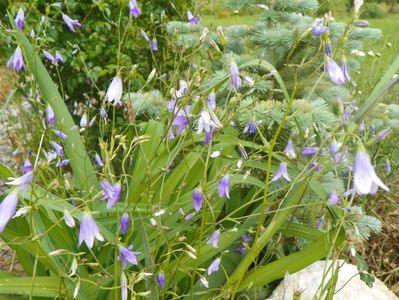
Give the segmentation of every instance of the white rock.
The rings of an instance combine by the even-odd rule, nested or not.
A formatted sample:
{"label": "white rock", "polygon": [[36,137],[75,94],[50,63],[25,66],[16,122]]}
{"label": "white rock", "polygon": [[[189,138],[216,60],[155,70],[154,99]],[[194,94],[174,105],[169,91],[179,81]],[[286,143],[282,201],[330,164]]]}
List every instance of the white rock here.
{"label": "white rock", "polygon": [[[323,274],[326,274],[324,280],[324,287],[330,279],[332,274],[332,260],[327,261],[318,261],[298,272],[291,275],[285,276],[285,278],[274,291],[269,300],[290,300],[294,299],[294,293],[300,294],[300,300],[324,299],[327,293],[320,295]],[[342,260],[338,260],[337,264],[333,265],[335,270],[339,265],[339,271],[338,278],[335,290],[334,300],[347,300],[351,299],[372,300],[394,300],[398,299],[381,281],[376,278],[372,288],[370,288],[361,280],[356,266],[351,264],[346,263]]]}

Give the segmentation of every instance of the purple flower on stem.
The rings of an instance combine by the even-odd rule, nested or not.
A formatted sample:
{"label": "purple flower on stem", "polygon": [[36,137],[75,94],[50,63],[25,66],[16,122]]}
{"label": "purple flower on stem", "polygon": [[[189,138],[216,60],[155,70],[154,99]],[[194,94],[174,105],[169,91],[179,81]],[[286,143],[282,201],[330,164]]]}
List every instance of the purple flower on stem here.
{"label": "purple flower on stem", "polygon": [[330,44],[325,44],[324,49],[324,53],[325,51],[326,56],[332,59],[333,55],[332,54],[332,49]]}
{"label": "purple flower on stem", "polygon": [[241,238],[241,239],[243,242],[248,244],[252,242],[253,240],[252,236],[248,233],[246,233],[242,235]]}
{"label": "purple flower on stem", "polygon": [[62,17],[66,25],[68,26],[69,30],[75,33],[76,33],[75,27],[73,26],[81,27],[81,26],[80,22],[76,19],[71,19],[68,15],[64,14],[62,14]]}
{"label": "purple flower on stem", "polygon": [[103,237],[100,233],[98,226],[92,216],[90,212],[84,212],[80,223],[79,242],[79,246],[84,242],[86,243],[87,247],[91,249],[92,248],[94,244],[94,240],[96,239],[100,241],[104,241]]}
{"label": "purple flower on stem", "polygon": [[108,118],[108,114],[106,110],[102,107],[101,107],[99,111],[101,116],[105,119],[103,120],[107,120]]}
{"label": "purple flower on stem", "polygon": [[216,258],[211,264],[208,268],[207,271],[208,275],[212,275],[211,274],[218,271],[219,269],[220,264],[221,260],[221,258]]}
{"label": "purple flower on stem", "polygon": [[220,231],[219,230],[215,230],[209,239],[208,238],[207,244],[211,244],[213,248],[218,248],[219,239],[220,235]]}
{"label": "purple flower on stem", "polygon": [[130,218],[128,214],[126,213],[124,213],[121,218],[120,226],[121,232],[124,235],[126,235],[129,229],[130,223]]}
{"label": "purple flower on stem", "polygon": [[54,112],[51,106],[49,104],[46,109],[46,114],[48,123],[50,127],[54,127],[56,119],[55,113]]}
{"label": "purple flower on stem", "polygon": [[123,270],[125,269],[128,263],[130,263],[133,265],[138,265],[138,262],[136,256],[140,254],[142,252],[138,252],[132,251],[133,247],[131,246],[127,247],[129,248],[122,247],[124,246],[119,246],[120,250],[120,259],[122,263],[122,266]]}
{"label": "purple flower on stem", "polygon": [[56,167],[60,167],[60,168],[64,167],[68,165],[70,161],[69,159],[64,159],[66,160],[61,160],[56,163]]}
{"label": "purple flower on stem", "polygon": [[121,99],[123,90],[123,86],[121,78],[118,75],[114,77],[107,91],[105,98],[105,102],[114,103],[112,104],[117,105],[121,104]]}
{"label": "purple flower on stem", "polygon": [[322,166],[322,164],[321,164],[316,161],[312,162],[309,166],[309,169],[313,169],[317,172],[319,172],[321,170]]}
{"label": "purple flower on stem", "polygon": [[204,144],[207,145],[209,145],[212,139],[215,134],[215,129],[212,127],[210,132],[205,132]]}
{"label": "purple flower on stem", "polygon": [[281,162],[279,166],[279,168],[277,172],[273,177],[271,180],[272,182],[275,181],[276,181],[282,177],[283,178],[289,182],[291,182],[292,181],[289,176],[288,174],[287,165],[285,162]]}
{"label": "purple flower on stem", "polygon": [[23,174],[24,173],[25,173],[33,171],[33,166],[31,162],[30,163],[29,159],[26,159],[22,167]]}
{"label": "purple flower on stem", "polygon": [[104,166],[103,162],[100,156],[96,153],[95,156],[95,160],[98,166],[101,168]]}
{"label": "purple flower on stem", "polygon": [[215,110],[216,108],[216,96],[215,92],[211,92],[208,97],[208,108],[211,110]]}
{"label": "purple flower on stem", "polygon": [[111,208],[112,207],[119,201],[121,194],[121,188],[120,184],[111,185],[108,180],[105,180],[100,183],[100,186],[102,190],[104,195],[99,199],[102,200],[108,200],[107,204],[107,208]]}
{"label": "purple flower on stem", "polygon": [[8,223],[11,218],[15,215],[16,209],[18,202],[18,191],[14,191],[12,192],[6,196],[0,204],[0,234],[4,229],[5,227]]}
{"label": "purple flower on stem", "polygon": [[59,130],[53,130],[53,131],[55,135],[63,140],[66,140],[68,136],[66,134]]}
{"label": "purple flower on stem", "polygon": [[351,115],[353,110],[349,107],[346,107],[343,113],[343,122],[346,123],[349,121]]}
{"label": "purple flower on stem", "polygon": [[387,191],[389,191],[389,189],[381,180],[377,175],[371,163],[369,155],[365,151],[364,149],[360,149],[356,154],[352,169],[353,169],[353,189],[358,195],[375,194],[378,188],[378,186],[382,188]]}
{"label": "purple flower on stem", "polygon": [[13,70],[19,71],[24,68],[25,68],[25,65],[23,57],[21,48],[19,47],[17,47],[14,53],[11,57],[7,63],[7,67],[10,68],[15,69]]}
{"label": "purple flower on stem", "polygon": [[140,33],[143,38],[148,42],[150,42],[150,40],[148,36],[145,31],[141,30]]}
{"label": "purple flower on stem", "polygon": [[17,13],[15,20],[16,27],[20,30],[22,30],[24,26],[25,22],[25,17],[24,12],[22,8],[20,8]]}
{"label": "purple flower on stem", "polygon": [[296,157],[295,149],[293,143],[291,139],[289,139],[287,143],[286,147],[284,151],[284,153],[287,157],[291,159],[295,159]]}
{"label": "purple flower on stem", "polygon": [[194,209],[197,211],[197,212],[201,210],[203,202],[204,196],[204,195],[201,189],[199,188],[195,188],[192,196]]}
{"label": "purple flower on stem", "polygon": [[198,120],[198,125],[197,132],[198,134],[203,132],[203,131],[207,132],[211,132],[212,130],[213,129],[222,127],[222,125],[215,115],[212,111],[209,112],[205,110],[200,113],[200,116]]}
{"label": "purple flower on stem", "polygon": [[239,90],[242,84],[242,80],[241,80],[237,64],[233,61],[232,61],[230,65],[230,76],[231,82],[233,86],[236,90]]}
{"label": "purple flower on stem", "polygon": [[343,59],[341,67],[341,69],[345,79],[345,82],[350,82],[350,76],[347,68],[346,61],[347,60]]}
{"label": "purple flower on stem", "polygon": [[30,171],[17,178],[7,178],[11,180],[11,181],[5,183],[8,185],[20,186],[20,188],[21,190],[26,189],[33,180],[33,175],[34,175],[33,171]]}
{"label": "purple flower on stem", "polygon": [[333,192],[329,193],[329,204],[333,206],[337,205],[339,203],[340,199],[339,195],[337,193]]}
{"label": "purple flower on stem", "polygon": [[315,156],[317,154],[318,148],[314,147],[304,147],[302,150],[302,155],[305,156]]}
{"label": "purple flower on stem", "polygon": [[253,135],[257,132],[257,128],[258,122],[256,121],[248,121],[245,126],[243,130],[243,134],[247,134],[248,133],[249,135]]}
{"label": "purple flower on stem", "polygon": [[180,135],[189,124],[189,121],[187,113],[186,115],[181,109],[177,114],[172,122],[172,125],[176,127],[176,134],[179,135]]}
{"label": "purple flower on stem", "polygon": [[314,36],[319,38],[320,36],[321,38],[322,34],[329,31],[329,28],[322,25],[317,25],[312,28],[312,32]]}
{"label": "purple flower on stem", "polygon": [[219,182],[218,189],[219,198],[221,198],[224,196],[226,196],[229,200],[230,198],[229,194],[230,188],[230,179],[229,175],[224,175],[226,176],[222,177],[221,181]]}
{"label": "purple flower on stem", "polygon": [[136,18],[141,14],[141,10],[138,6],[136,0],[130,0],[129,4],[130,14],[130,15],[135,17]]}
{"label": "purple flower on stem", "polygon": [[343,71],[333,59],[329,57],[327,57],[326,66],[327,71],[331,81],[335,84],[339,86],[343,85],[344,84],[348,81],[346,76]]}
{"label": "purple flower on stem", "polygon": [[342,155],[338,152],[342,145],[342,144],[337,142],[334,140],[330,145],[329,149],[331,156],[332,156],[335,163],[339,163]]}
{"label": "purple flower on stem", "polygon": [[389,174],[391,173],[391,165],[389,161],[387,159],[386,166],[386,173]]}
{"label": "purple flower on stem", "polygon": [[387,129],[384,129],[378,133],[377,134],[375,137],[376,142],[379,142],[387,138],[392,132],[393,131],[389,128],[385,128]]}
{"label": "purple flower on stem", "polygon": [[57,143],[53,141],[51,143],[54,149],[59,156],[63,156],[64,154],[64,150],[62,146]]}
{"label": "purple flower on stem", "polygon": [[43,51],[43,54],[45,58],[49,61],[54,63],[56,60],[54,56],[52,54],[47,51]]}
{"label": "purple flower on stem", "polygon": [[318,229],[322,228],[321,227],[324,223],[324,222],[323,218],[319,218],[316,223],[316,228]]}
{"label": "purple flower on stem", "polygon": [[156,277],[157,282],[161,290],[162,289],[166,286],[165,285],[166,278],[163,272],[159,272]]}
{"label": "purple flower on stem", "polygon": [[200,18],[198,16],[194,16],[189,9],[188,11],[187,9],[187,18],[190,24],[195,25],[196,25],[200,22]]}
{"label": "purple flower on stem", "polygon": [[158,44],[156,38],[155,38],[151,41],[150,46],[151,50],[155,52],[156,51],[158,51]]}
{"label": "purple flower on stem", "polygon": [[55,55],[55,62],[57,63],[64,62],[64,59],[62,55],[57,51]]}

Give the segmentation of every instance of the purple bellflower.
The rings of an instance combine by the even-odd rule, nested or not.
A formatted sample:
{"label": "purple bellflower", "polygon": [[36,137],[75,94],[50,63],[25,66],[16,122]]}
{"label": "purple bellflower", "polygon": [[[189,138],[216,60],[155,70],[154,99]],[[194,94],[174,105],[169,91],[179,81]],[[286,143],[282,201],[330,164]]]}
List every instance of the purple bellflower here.
{"label": "purple bellflower", "polygon": [[7,67],[10,68],[15,69],[13,70],[19,71],[24,68],[25,68],[25,65],[23,57],[21,48],[19,47],[17,47],[14,53],[11,57],[7,63]]}
{"label": "purple bellflower", "polygon": [[107,120],[108,118],[108,114],[106,110],[102,107],[101,107],[99,111],[100,115],[105,119],[103,120]]}
{"label": "purple bellflower", "polygon": [[68,15],[64,14],[62,14],[62,17],[66,25],[68,26],[69,30],[75,33],[76,33],[76,31],[75,26],[80,27],[81,27],[81,23],[76,19],[71,19]]}
{"label": "purple bellflower", "polygon": [[324,49],[325,55],[328,57],[332,59],[333,56],[332,49],[330,44],[325,44]]}
{"label": "purple bellflower", "polygon": [[323,34],[324,33],[329,31],[329,28],[322,25],[317,25],[312,28],[312,32],[314,36],[318,38],[322,36]]}
{"label": "purple bellflower", "polygon": [[17,13],[15,20],[15,23],[16,27],[20,30],[22,30],[25,24],[25,17],[24,12],[22,8],[20,8]]}
{"label": "purple bellflower", "polygon": [[30,171],[17,178],[7,178],[11,180],[11,181],[5,183],[8,185],[19,186],[21,190],[22,190],[26,189],[33,180],[34,171]]}
{"label": "purple bellflower", "polygon": [[330,145],[329,149],[330,153],[333,158],[333,160],[335,163],[339,163],[341,161],[341,157],[342,157],[341,153],[339,153],[340,147],[341,149],[342,144],[337,142],[334,140]]}
{"label": "purple bellflower", "polygon": [[158,43],[156,39],[157,38],[153,38],[153,39],[150,44],[150,47],[153,52],[158,51]]}
{"label": "purple bellflower", "polygon": [[86,111],[82,116],[79,124],[81,128],[85,128],[88,127],[88,119]]}
{"label": "purple bellflower", "polygon": [[345,79],[345,82],[349,82],[351,81],[349,73],[347,67],[346,61],[347,60],[343,59],[341,67],[341,69]]}
{"label": "purple bellflower", "polygon": [[314,147],[304,147],[301,154],[304,156],[315,156],[318,150],[318,148]]}
{"label": "purple bellflower", "polygon": [[286,156],[291,159],[295,159],[296,157],[295,149],[293,143],[291,139],[289,139],[286,146],[285,150],[283,151]]}
{"label": "purple bellflower", "polygon": [[212,127],[210,132],[205,132],[204,144],[207,145],[209,145],[212,139],[215,134],[215,129]]}
{"label": "purple bellflower", "polygon": [[218,271],[219,269],[220,264],[221,260],[221,258],[216,258],[210,265],[207,270],[208,275],[212,275],[211,274]]}
{"label": "purple bellflower", "polygon": [[64,62],[64,59],[62,55],[57,51],[55,55],[55,62],[57,63]]}
{"label": "purple bellflower", "polygon": [[161,288],[159,289],[163,289],[165,286],[165,284],[166,278],[163,272],[159,272],[156,276],[156,278],[158,285]]}
{"label": "purple bellflower", "polygon": [[219,198],[221,198],[224,196],[226,196],[229,200],[230,198],[230,194],[229,196],[230,188],[230,179],[229,175],[225,175],[220,181],[218,186],[218,190]]}
{"label": "purple bellflower", "polygon": [[344,72],[345,70],[342,70],[338,65],[332,58],[328,57],[327,56],[326,67],[327,71],[331,81],[335,84],[339,86],[343,85],[344,84],[350,80],[349,75],[346,70],[346,75]]}
{"label": "purple bellflower", "polygon": [[126,213],[124,213],[121,218],[120,227],[121,233],[124,235],[126,235],[129,229],[130,223],[130,218],[128,214]]}
{"label": "purple bellflower", "polygon": [[252,135],[256,134],[257,130],[257,125],[261,123],[258,121],[248,121],[245,126],[243,130],[243,134],[247,134]]}
{"label": "purple bellflower", "polygon": [[90,212],[84,212],[80,223],[79,242],[79,246],[84,242],[86,243],[87,247],[91,249],[92,248],[94,244],[94,240],[96,239],[100,241],[104,241],[104,239],[99,230],[98,226],[92,216]]}
{"label": "purple bellflower", "polygon": [[56,136],[63,140],[66,140],[68,136],[66,134],[59,130],[53,130],[53,131],[55,135]]}
{"label": "purple bellflower", "polygon": [[199,188],[195,188],[195,189],[192,196],[194,209],[197,211],[197,212],[201,210],[203,203],[204,195],[201,189]]}
{"label": "purple bellflower", "polygon": [[369,156],[364,149],[360,149],[356,154],[352,169],[353,169],[353,191],[360,195],[375,194],[378,188],[378,186],[382,188],[387,191],[389,191],[389,189],[381,180],[377,175],[371,163]]}
{"label": "purple bellflower", "polygon": [[104,164],[100,156],[96,153],[95,156],[95,160],[98,166],[98,167],[102,168],[104,165]]}
{"label": "purple bellflower", "polygon": [[200,116],[198,120],[198,124],[197,133],[202,133],[203,131],[208,132],[208,133],[212,131],[212,129],[219,128],[223,127],[223,126],[212,111],[209,112],[205,110],[200,113]]}
{"label": "purple bellflower", "polygon": [[208,97],[208,108],[211,110],[215,110],[216,108],[216,96],[215,92],[211,92]]}
{"label": "purple bellflower", "polygon": [[195,25],[199,24],[200,20],[201,19],[197,16],[194,16],[189,9],[188,11],[187,9],[187,18],[190,24]]}
{"label": "purple bellflower", "polygon": [[0,204],[0,234],[4,229],[9,221],[15,214],[18,202],[18,192],[15,190],[6,196]]}
{"label": "purple bellflower", "polygon": [[337,205],[339,203],[340,199],[339,195],[338,194],[334,192],[330,192],[329,195],[329,204],[333,206]]}
{"label": "purple bellflower", "polygon": [[125,269],[128,263],[130,263],[133,265],[138,265],[138,262],[136,256],[140,254],[142,252],[138,252],[132,251],[133,247],[131,246],[127,247],[129,248],[122,247],[124,246],[119,246],[120,250],[120,259],[122,263],[122,266],[123,270]]}
{"label": "purple bellflower", "polygon": [[292,181],[289,176],[288,173],[287,164],[285,162],[281,162],[278,170],[271,180],[273,183],[273,181],[277,181],[278,179],[283,178],[289,182],[291,182]]}
{"label": "purple bellflower", "polygon": [[50,52],[46,51],[43,51],[43,54],[45,58],[49,61],[53,63],[57,60],[55,58]]}
{"label": "purple bellflower", "polygon": [[386,173],[389,174],[391,173],[391,165],[389,161],[390,160],[387,160],[386,165]]}
{"label": "purple bellflower", "polygon": [[324,223],[324,219],[323,218],[319,218],[316,223],[316,225],[315,225],[317,229],[320,229],[321,227]]}
{"label": "purple bellflower", "polygon": [[100,185],[104,195],[99,199],[102,200],[108,200],[107,204],[107,208],[110,208],[114,206],[119,200],[121,196],[121,185],[119,184],[111,185],[108,180],[105,180],[100,183]]}
{"label": "purple bellflower", "polygon": [[29,159],[26,159],[22,167],[23,174],[24,173],[25,173],[33,171],[33,166],[31,162],[30,163]]}
{"label": "purple bellflower", "polygon": [[380,131],[380,132],[376,134],[375,138],[376,142],[379,142],[387,138],[392,132],[393,131],[389,128],[387,128]]}
{"label": "purple bellflower", "polygon": [[51,142],[52,146],[56,152],[59,156],[63,156],[64,154],[64,150],[62,146],[57,143],[53,141]]}
{"label": "purple bellflower", "polygon": [[174,126],[176,130],[176,135],[180,135],[189,124],[189,120],[191,107],[189,106],[185,106],[187,107],[183,110],[184,109],[177,109],[175,110],[176,112],[175,116],[172,122],[172,126]]}
{"label": "purple bellflower", "polygon": [[105,100],[105,102],[114,103],[112,104],[117,105],[121,104],[121,99],[123,90],[123,86],[121,78],[118,75],[114,77],[106,93]]}
{"label": "purple bellflower", "polygon": [[219,239],[220,235],[220,231],[219,230],[215,230],[209,239],[208,238],[207,244],[211,244],[213,248],[218,248]]}
{"label": "purple bellflower", "polygon": [[46,115],[48,123],[50,127],[54,127],[56,119],[56,117],[54,111],[50,105],[48,105],[46,109]]}
{"label": "purple bellflower", "polygon": [[140,33],[143,38],[148,42],[150,42],[150,40],[148,36],[145,31],[141,30]]}
{"label": "purple bellflower", "polygon": [[138,6],[136,0],[130,0],[129,3],[130,15],[135,17],[136,18],[141,14],[141,10]]}
{"label": "purple bellflower", "polygon": [[233,60],[230,65],[230,77],[232,85],[236,90],[239,90],[242,84],[242,81],[240,77],[239,70],[237,65]]}
{"label": "purple bellflower", "polygon": [[56,163],[56,167],[60,167],[60,168],[64,167],[68,165],[70,161],[69,159],[64,159],[66,160],[61,160]]}

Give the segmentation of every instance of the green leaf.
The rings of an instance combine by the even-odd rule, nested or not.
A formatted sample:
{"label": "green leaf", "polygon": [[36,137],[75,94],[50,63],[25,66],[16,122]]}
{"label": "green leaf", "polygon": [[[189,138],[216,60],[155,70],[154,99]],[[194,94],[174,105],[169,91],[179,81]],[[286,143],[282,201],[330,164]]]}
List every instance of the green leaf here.
{"label": "green leaf", "polygon": [[58,297],[63,294],[59,292],[63,292],[62,291],[61,279],[57,277],[17,277],[12,279],[8,278],[0,278],[0,294],[5,295],[9,294],[14,295],[30,296],[39,297]]}

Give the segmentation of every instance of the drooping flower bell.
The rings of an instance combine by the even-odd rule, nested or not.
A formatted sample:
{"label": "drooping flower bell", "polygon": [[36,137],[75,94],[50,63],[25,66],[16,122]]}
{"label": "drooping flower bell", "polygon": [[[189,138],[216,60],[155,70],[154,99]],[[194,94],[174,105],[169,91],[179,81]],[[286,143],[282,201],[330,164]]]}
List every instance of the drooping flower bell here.
{"label": "drooping flower bell", "polygon": [[338,203],[340,200],[340,198],[338,194],[334,192],[330,192],[332,193],[329,193],[329,204],[333,206],[338,204]]}
{"label": "drooping flower bell", "polygon": [[284,153],[287,157],[291,159],[295,159],[296,158],[296,154],[295,149],[293,143],[291,139],[289,139],[287,143],[286,147],[284,151]]}
{"label": "drooping flower bell", "polygon": [[70,212],[66,209],[64,209],[64,221],[68,227],[72,228],[75,227],[75,221],[73,217]]}
{"label": "drooping flower bell", "polygon": [[218,186],[218,190],[219,198],[221,198],[224,196],[226,196],[229,200],[230,198],[230,194],[229,196],[230,188],[230,179],[229,175],[225,175],[220,181]]}
{"label": "drooping flower bell", "polygon": [[23,174],[24,173],[25,173],[33,171],[33,166],[29,159],[26,159],[22,167]]}
{"label": "drooping flower bell", "polygon": [[340,162],[342,157],[341,153],[339,153],[339,151],[342,145],[342,143],[339,143],[334,140],[333,141],[330,145],[329,149],[330,153],[333,158],[333,160],[335,163],[339,163]]}
{"label": "drooping flower bell", "polygon": [[96,163],[98,166],[98,167],[102,168],[104,165],[104,164],[100,156],[96,153],[95,155],[95,159]]}
{"label": "drooping flower bell", "polygon": [[126,235],[129,229],[130,223],[130,218],[128,214],[126,213],[124,213],[121,218],[120,225],[121,234]]}
{"label": "drooping flower bell", "polygon": [[21,48],[19,47],[17,47],[13,55],[12,55],[7,63],[7,67],[13,69],[17,71],[19,71],[24,68],[25,68],[25,65],[23,57]]}
{"label": "drooping flower bell", "polygon": [[55,135],[56,136],[63,140],[66,140],[68,136],[63,132],[59,130],[53,130],[53,131]]}
{"label": "drooping flower bell", "polygon": [[57,51],[55,55],[55,62],[57,63],[64,62],[64,59],[62,55]]}
{"label": "drooping flower bell", "polygon": [[14,191],[7,195],[0,204],[0,233],[3,232],[4,228],[5,228],[9,221],[15,214],[18,202],[18,194],[17,190],[14,190]]}
{"label": "drooping flower bell", "polygon": [[209,239],[208,238],[207,244],[211,244],[213,248],[218,248],[219,239],[220,235],[220,231],[219,230],[215,230]]}
{"label": "drooping flower bell", "polygon": [[165,285],[166,277],[164,273],[163,272],[159,272],[156,277],[157,282],[161,290],[162,289],[166,286]]}
{"label": "drooping flower bell", "polygon": [[208,268],[207,271],[208,275],[210,275],[215,272],[216,272],[220,269],[219,268],[221,262],[221,258],[216,258],[211,264]]}
{"label": "drooping flower bell", "polygon": [[143,38],[148,42],[150,42],[150,40],[148,36],[145,31],[141,30],[140,33]]}
{"label": "drooping flower bell", "polygon": [[47,51],[43,51],[43,54],[45,58],[49,61],[54,63],[55,62],[55,58],[51,53]]}
{"label": "drooping flower bell", "polygon": [[318,148],[314,147],[304,147],[301,154],[304,156],[315,156],[317,154]]}
{"label": "drooping flower bell", "polygon": [[289,182],[291,182],[292,181],[289,176],[288,173],[287,164],[285,162],[281,162],[278,170],[271,180],[273,183],[273,181],[277,181],[278,179],[283,178]]}
{"label": "drooping flower bell", "polygon": [[130,0],[129,3],[130,15],[136,18],[141,14],[141,10],[138,6],[136,0]]}
{"label": "drooping flower bell", "polygon": [[220,128],[223,126],[222,125],[216,116],[211,110],[210,114],[209,112],[205,110],[200,113],[200,116],[198,120],[198,124],[197,133],[201,133],[204,131],[209,133],[213,129]]}
{"label": "drooping flower bell", "polygon": [[34,171],[30,171],[21,176],[16,178],[10,177],[12,178],[7,178],[11,180],[11,181],[5,183],[8,185],[19,186],[21,190],[23,190],[27,188],[33,180],[34,175]]}
{"label": "drooping flower bell", "polygon": [[196,188],[193,193],[192,197],[193,203],[194,208],[197,212],[201,210],[203,203],[204,195],[201,189],[200,188]]}
{"label": "drooping flower bell", "polygon": [[79,242],[79,246],[84,242],[86,243],[87,247],[91,249],[92,248],[94,244],[94,240],[96,239],[99,241],[104,241],[104,239],[99,230],[99,228],[92,216],[90,212],[84,212],[80,223]]}
{"label": "drooping flower bell", "polygon": [[327,56],[326,67],[327,71],[331,81],[335,84],[339,86],[343,85],[344,84],[350,80],[349,75],[346,68],[346,63],[344,66],[343,64],[344,70],[340,68],[336,62],[331,58]]}
{"label": "drooping flower bell", "polygon": [[190,24],[195,25],[197,25],[200,21],[200,17],[196,16],[193,15],[190,10],[187,10],[187,18]]}
{"label": "drooping flower bell", "polygon": [[105,102],[113,103],[113,105],[117,105],[121,104],[121,100],[120,102],[122,96],[123,86],[121,78],[118,75],[114,77],[107,91],[105,98]]}
{"label": "drooping flower bell", "polygon": [[353,191],[360,195],[375,194],[379,186],[380,187],[388,192],[389,189],[381,180],[377,175],[371,163],[370,157],[362,147],[356,154],[352,169],[353,169]]}
{"label": "drooping flower bell", "polygon": [[71,19],[68,15],[64,14],[62,14],[62,17],[65,23],[68,27],[70,31],[76,33],[75,25],[77,27],[81,27],[81,23],[76,19]]}
{"label": "drooping flower bell", "polygon": [[56,117],[54,111],[50,105],[47,105],[46,111],[46,115],[48,123],[50,127],[54,127],[56,119]]}
{"label": "drooping flower bell", "polygon": [[68,165],[70,161],[69,159],[64,159],[66,160],[61,160],[56,163],[56,167],[58,167],[62,168]]}
{"label": "drooping flower bell", "polygon": [[321,37],[323,34],[324,33],[329,31],[328,27],[324,26],[322,20],[320,19],[316,19],[314,23],[313,22],[312,32],[315,37]]}
{"label": "drooping flower bell", "polygon": [[122,266],[123,270],[125,269],[128,263],[130,263],[133,265],[138,265],[137,257],[135,257],[141,253],[142,252],[138,252],[132,251],[133,247],[131,246],[128,247],[128,248],[121,246],[119,246],[120,250],[120,259],[122,263]]}
{"label": "drooping flower bell", "polygon": [[64,156],[65,152],[64,154],[64,148],[60,145],[57,143],[53,141],[51,143],[53,148],[59,156]]}
{"label": "drooping flower bell", "polygon": [[252,135],[256,134],[257,130],[257,126],[262,122],[259,121],[248,121],[245,126],[243,130],[243,134],[247,134]]}
{"label": "drooping flower bell", "polygon": [[231,64],[230,65],[230,77],[232,85],[236,90],[239,90],[242,84],[242,80],[241,80],[238,67],[236,63],[232,60]]}
{"label": "drooping flower bell", "polygon": [[119,200],[122,192],[120,184],[111,185],[108,180],[105,180],[100,183],[100,186],[102,190],[104,195],[99,199],[102,200],[108,200],[107,204],[107,208],[112,208]]}
{"label": "drooping flower bell", "polygon": [[158,43],[156,39],[157,38],[153,38],[153,39],[150,44],[150,47],[153,52],[158,51]]}
{"label": "drooping flower bell", "polygon": [[22,30],[25,24],[25,17],[24,12],[22,8],[20,8],[17,13],[15,20],[15,23],[16,27],[20,30]]}

